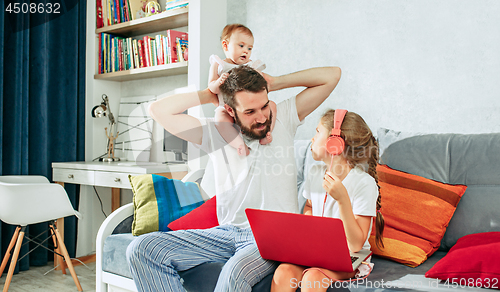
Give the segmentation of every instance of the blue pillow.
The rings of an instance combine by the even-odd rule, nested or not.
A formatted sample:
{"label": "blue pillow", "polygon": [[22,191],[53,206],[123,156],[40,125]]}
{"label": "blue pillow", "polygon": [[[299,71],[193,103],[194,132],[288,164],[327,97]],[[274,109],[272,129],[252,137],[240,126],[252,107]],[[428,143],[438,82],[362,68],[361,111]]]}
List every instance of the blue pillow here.
{"label": "blue pillow", "polygon": [[183,216],[204,203],[198,184],[194,182],[183,182],[179,180],[171,179],[155,174],[136,175],[135,176],[129,175],[129,179],[131,184],[134,195],[133,199],[134,207],[134,220],[132,224],[132,234],[136,236],[147,233],[157,231],[170,231],[167,224]]}

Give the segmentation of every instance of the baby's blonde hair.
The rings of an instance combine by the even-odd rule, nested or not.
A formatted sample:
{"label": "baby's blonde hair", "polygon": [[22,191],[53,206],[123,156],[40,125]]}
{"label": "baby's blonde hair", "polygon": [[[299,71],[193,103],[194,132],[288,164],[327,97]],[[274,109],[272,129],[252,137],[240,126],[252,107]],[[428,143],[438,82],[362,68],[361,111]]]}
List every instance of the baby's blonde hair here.
{"label": "baby's blonde hair", "polygon": [[231,35],[237,31],[247,34],[252,37],[253,37],[253,35],[250,29],[245,26],[241,24],[236,24],[238,23],[234,24],[229,24],[225,26],[222,32],[220,40],[222,41],[227,40],[225,41],[229,41]]}
{"label": "baby's blonde hair", "polygon": [[[342,154],[345,158],[351,167],[360,166],[371,176],[373,177],[379,189],[379,194],[377,200],[376,208],[377,212],[376,217],[376,243],[377,247],[384,247],[383,240],[384,220],[383,216],[380,212],[381,202],[380,187],[378,183],[378,177],[376,169],[379,156],[378,144],[370,129],[362,117],[353,112],[347,112],[341,126],[341,136],[345,142],[345,148]],[[334,121],[335,110],[330,109],[321,117],[321,122],[330,132],[333,127]],[[369,165],[366,171],[365,164]]]}

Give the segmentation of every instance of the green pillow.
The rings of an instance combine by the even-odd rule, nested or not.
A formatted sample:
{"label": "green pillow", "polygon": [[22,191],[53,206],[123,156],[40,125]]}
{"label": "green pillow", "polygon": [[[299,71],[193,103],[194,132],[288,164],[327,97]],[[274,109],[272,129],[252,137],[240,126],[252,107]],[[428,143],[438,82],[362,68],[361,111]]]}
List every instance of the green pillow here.
{"label": "green pillow", "polygon": [[134,194],[133,198],[134,208],[134,220],[132,226],[132,234],[136,236],[147,233],[157,231],[171,231],[167,226],[171,222],[183,216],[204,203],[198,184],[193,182],[183,182],[179,180],[171,179],[159,175],[151,174],[144,174],[135,176],[129,175],[130,183]]}

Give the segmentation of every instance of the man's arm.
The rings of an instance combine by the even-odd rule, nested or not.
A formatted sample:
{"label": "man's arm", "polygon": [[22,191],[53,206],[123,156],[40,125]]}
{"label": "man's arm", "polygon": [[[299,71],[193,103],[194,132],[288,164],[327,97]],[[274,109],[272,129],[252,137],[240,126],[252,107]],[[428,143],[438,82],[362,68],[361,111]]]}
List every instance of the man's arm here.
{"label": "man's arm", "polygon": [[313,68],[277,77],[273,77],[266,74],[265,77],[268,82],[269,91],[279,90],[281,89],[300,86],[308,87],[296,96],[296,101],[297,112],[300,121],[301,121],[318,107],[331,93],[335,88],[340,80],[341,72],[340,67],[322,67],[318,68]]}
{"label": "man's arm", "polygon": [[200,121],[196,118],[182,113],[192,107],[202,104],[217,102],[217,96],[213,94],[208,88],[199,92],[182,93],[166,97],[152,103],[149,109],[149,113],[151,117],[172,134],[184,140],[195,143],[199,145],[202,143],[202,138],[203,134]]}

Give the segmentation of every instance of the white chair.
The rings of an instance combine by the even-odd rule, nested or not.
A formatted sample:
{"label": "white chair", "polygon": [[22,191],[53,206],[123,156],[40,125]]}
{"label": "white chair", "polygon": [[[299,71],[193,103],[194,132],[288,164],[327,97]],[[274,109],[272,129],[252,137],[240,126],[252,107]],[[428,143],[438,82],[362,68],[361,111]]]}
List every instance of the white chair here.
{"label": "white chair", "polygon": [[[79,292],[83,290],[78,279],[64,243],[55,223],[55,220],[73,215],[81,219],[80,213],[74,210],[64,188],[58,184],[50,183],[47,178],[42,176],[26,175],[21,176],[0,176],[0,220],[6,223],[18,226],[15,231],[1,264],[0,271],[1,276],[3,272],[13,249],[15,247],[3,291],[4,292],[8,291],[25,233],[26,225],[50,221],[51,236],[56,247],[56,253],[63,258],[70,272]],[[63,273],[66,268],[62,265]],[[59,262],[64,263],[61,258]]]}

